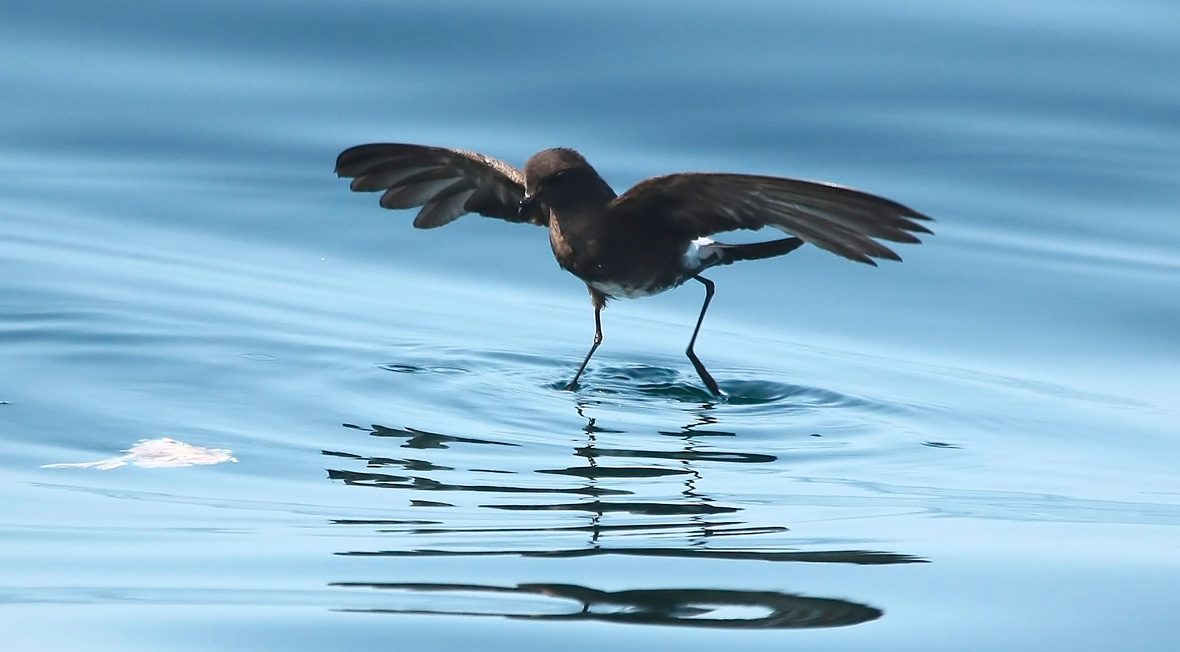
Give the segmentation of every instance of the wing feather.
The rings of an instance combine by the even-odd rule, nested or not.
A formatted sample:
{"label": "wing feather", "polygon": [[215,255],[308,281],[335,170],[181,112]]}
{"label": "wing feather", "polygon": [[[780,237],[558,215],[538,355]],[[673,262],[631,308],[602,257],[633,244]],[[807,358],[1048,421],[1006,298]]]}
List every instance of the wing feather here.
{"label": "wing feather", "polygon": [[906,243],[919,243],[918,233],[933,233],[922,223],[930,218],[900,203],[844,186],[796,179],[740,174],[683,173],[651,178],[638,184],[612,202],[611,210],[628,219],[657,220],[666,228],[680,231],[691,239],[739,229],[757,230],[769,225],[851,260],[871,264],[877,259],[901,260],[897,254],[878,240]]}
{"label": "wing feather", "polygon": [[336,166],[338,176],[352,179],[350,189],[360,192],[383,192],[379,205],[392,209],[422,207],[413,225],[418,228],[433,228],[444,225],[468,212],[509,221],[547,225],[548,214],[538,210],[524,216],[518,215],[520,201],[524,194],[524,177],[522,172],[509,164],[476,152],[411,144],[375,143],[348,148],[338,156]]}

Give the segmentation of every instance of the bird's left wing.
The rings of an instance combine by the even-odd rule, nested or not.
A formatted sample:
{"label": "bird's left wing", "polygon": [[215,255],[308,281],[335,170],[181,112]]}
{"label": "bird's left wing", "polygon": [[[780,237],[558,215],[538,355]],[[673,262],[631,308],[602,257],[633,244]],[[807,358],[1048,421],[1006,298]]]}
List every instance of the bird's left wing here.
{"label": "bird's left wing", "polygon": [[537,210],[519,216],[519,204],[524,195],[524,175],[518,169],[502,161],[478,153],[463,150],[408,144],[376,143],[352,147],[339,154],[335,169],[338,176],[352,179],[350,187],[353,191],[383,192],[379,205],[392,210],[423,206],[413,223],[416,228],[433,228],[444,225],[469,212],[508,221],[548,225],[548,211]]}

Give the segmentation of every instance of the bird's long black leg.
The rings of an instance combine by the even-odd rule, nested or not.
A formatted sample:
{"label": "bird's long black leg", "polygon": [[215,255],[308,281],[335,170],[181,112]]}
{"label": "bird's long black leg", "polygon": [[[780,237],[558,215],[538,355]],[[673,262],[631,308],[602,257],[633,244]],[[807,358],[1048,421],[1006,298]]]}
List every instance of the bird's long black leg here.
{"label": "bird's long black leg", "polygon": [[722,396],[716,382],[706,369],[694,352],[693,348],[707,310],[714,294],[715,286],[711,280],[698,275],[693,277],[704,285],[706,290],[706,295],[689,343],[686,349],[686,354],[709,391],[714,395]]}
{"label": "bird's long black leg", "polygon": [[595,319],[595,333],[592,345],[585,357],[573,379],[565,388],[568,391],[575,390],[579,379],[591,358],[601,343],[603,339],[601,324],[601,311],[605,304],[605,298],[600,295],[596,295],[594,290],[591,290],[592,299],[594,303],[595,311],[594,315]]}

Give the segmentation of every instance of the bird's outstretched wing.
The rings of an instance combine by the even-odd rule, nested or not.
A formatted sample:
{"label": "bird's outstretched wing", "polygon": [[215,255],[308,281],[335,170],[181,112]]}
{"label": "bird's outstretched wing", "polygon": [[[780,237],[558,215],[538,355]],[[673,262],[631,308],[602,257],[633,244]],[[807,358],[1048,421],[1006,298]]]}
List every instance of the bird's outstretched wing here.
{"label": "bird's outstretched wing", "polygon": [[919,222],[931,219],[899,203],[846,187],[824,183],[774,177],[732,174],[684,173],[651,178],[641,182],[612,202],[611,210],[624,219],[658,220],[668,229],[678,230],[694,238],[732,230],[774,227],[851,260],[875,265],[873,258],[901,260],[897,254],[876,240],[910,243],[920,242],[914,233],[933,233]]}
{"label": "bird's outstretched wing", "polygon": [[337,159],[335,171],[339,177],[352,178],[350,187],[353,191],[384,192],[379,203],[384,208],[401,209],[423,206],[413,223],[416,228],[433,228],[442,226],[469,212],[509,221],[547,225],[548,211],[538,210],[519,216],[519,204],[524,195],[524,177],[522,172],[507,163],[478,153],[462,150],[407,144],[376,143],[352,147],[341,153]]}

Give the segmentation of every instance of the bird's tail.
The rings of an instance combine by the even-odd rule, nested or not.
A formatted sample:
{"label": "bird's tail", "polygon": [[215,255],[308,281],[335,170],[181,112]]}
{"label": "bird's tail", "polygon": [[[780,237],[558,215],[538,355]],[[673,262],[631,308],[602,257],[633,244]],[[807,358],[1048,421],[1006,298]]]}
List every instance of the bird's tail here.
{"label": "bird's tail", "polygon": [[805,244],[802,239],[795,237],[791,237],[771,241],[747,244],[729,244],[715,243],[710,246],[721,255],[716,265],[724,265],[738,261],[762,259],[786,254]]}

